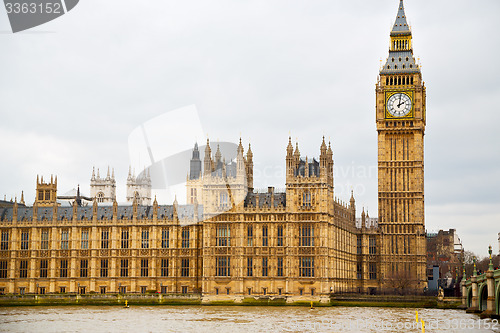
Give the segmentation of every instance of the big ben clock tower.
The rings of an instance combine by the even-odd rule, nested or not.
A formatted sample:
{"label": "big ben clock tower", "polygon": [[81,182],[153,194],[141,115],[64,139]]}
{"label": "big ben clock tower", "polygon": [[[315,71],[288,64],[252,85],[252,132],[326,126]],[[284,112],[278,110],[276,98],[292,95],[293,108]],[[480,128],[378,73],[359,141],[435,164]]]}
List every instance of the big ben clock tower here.
{"label": "big ben clock tower", "polygon": [[426,92],[420,68],[413,57],[412,33],[407,21],[402,0],[400,0],[396,21],[390,34],[389,56],[384,66],[380,71],[376,89],[376,120],[378,135],[378,191],[379,227],[381,232],[380,257],[380,277],[382,285],[389,288],[394,285],[394,281],[406,281],[407,287],[422,290],[426,285],[426,245],[424,215],[424,136],[426,121]]}

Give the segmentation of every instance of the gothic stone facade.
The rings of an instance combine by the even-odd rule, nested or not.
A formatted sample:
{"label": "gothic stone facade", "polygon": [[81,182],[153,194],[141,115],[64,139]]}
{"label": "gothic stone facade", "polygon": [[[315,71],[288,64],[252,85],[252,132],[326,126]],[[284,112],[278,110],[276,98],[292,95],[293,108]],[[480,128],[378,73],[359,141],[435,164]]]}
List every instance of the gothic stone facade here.
{"label": "gothic stone facade", "polygon": [[[80,207],[75,201],[72,207],[61,207],[56,203],[56,183],[38,182],[36,199],[32,208],[15,204],[1,210],[0,291],[7,293],[142,293],[153,290],[164,293],[202,293],[205,299],[269,296],[314,299],[327,298],[331,292],[365,291],[364,279],[372,280],[374,286],[380,287],[376,272],[376,229],[356,228],[354,198],[345,204],[333,196],[333,151],[322,141],[319,160],[302,159],[297,145],[294,151],[290,140],[287,149],[287,182],[285,192],[277,193],[271,187],[265,194],[249,190],[242,200],[238,200],[239,183],[227,181],[227,171],[219,172],[215,163],[211,163],[204,182],[206,189],[202,191],[207,209],[197,203],[186,205],[158,205],[155,199],[152,206],[142,206],[135,202],[130,206],[98,204],[96,199],[92,206]],[[241,171],[243,183],[249,184],[250,169],[242,165],[234,174],[235,179]],[[224,190],[228,201],[219,199]],[[366,237],[366,246],[358,245],[358,239],[364,242]],[[243,149],[240,143],[238,150],[241,157]],[[371,251],[368,243],[371,236]]]}
{"label": "gothic stone facade", "polygon": [[265,194],[253,190],[253,155],[250,147],[245,157],[240,141],[235,162],[226,163],[217,151],[213,159],[208,141],[202,171],[198,148],[194,150],[187,184],[189,205],[161,206],[154,200],[153,205],[135,200],[131,206],[99,205],[95,199],[93,206],[79,207],[76,203],[70,208],[59,207],[56,202],[57,184],[37,182],[37,194],[33,208],[15,205],[0,209],[0,291],[7,293],[50,293],[67,292],[138,293],[153,290],[165,293],[202,293],[205,299],[238,299],[251,296],[326,299],[331,292],[366,292],[402,288],[420,291],[426,286],[426,245],[424,228],[423,155],[423,138],[425,126],[425,90],[420,70],[413,57],[411,35],[401,1],[395,25],[391,34],[391,47],[387,63],[381,71],[376,88],[376,121],[379,140],[379,204],[378,225],[368,227],[363,212],[360,227],[356,227],[356,211],[354,197],[347,204],[334,197],[333,151],[323,140],[318,160],[302,159],[297,145],[294,149],[290,139],[286,152],[286,189],[279,193],[270,188]]}

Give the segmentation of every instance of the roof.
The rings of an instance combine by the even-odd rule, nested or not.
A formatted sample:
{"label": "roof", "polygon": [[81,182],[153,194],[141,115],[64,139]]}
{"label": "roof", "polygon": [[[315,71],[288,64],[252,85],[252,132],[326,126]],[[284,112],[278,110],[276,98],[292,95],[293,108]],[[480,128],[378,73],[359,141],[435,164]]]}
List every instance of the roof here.
{"label": "roof", "polygon": [[257,196],[259,200],[259,207],[271,207],[271,196],[274,196],[274,207],[276,208],[280,206],[285,207],[286,205],[286,193],[248,193],[246,197],[244,202],[244,206],[247,207],[251,206],[256,207]]}
{"label": "roof", "polygon": [[397,74],[401,73],[403,74],[416,73],[420,73],[420,68],[415,62],[412,51],[390,51],[389,56],[386,63],[380,72],[380,74]]}
{"label": "roof", "polygon": [[[113,219],[113,206],[105,205],[98,206],[96,216],[98,220],[109,220]],[[179,205],[177,210],[179,219],[192,219],[195,215],[194,205]],[[92,220],[93,216],[93,205],[77,207],[77,220]],[[37,219],[40,221],[52,221],[53,217],[53,207],[39,207],[37,210]],[[117,219],[133,219],[133,206],[124,205],[117,208]],[[18,207],[18,221],[31,221],[33,218],[33,207]],[[70,220],[73,216],[73,207],[57,207],[57,220],[61,221],[65,219]],[[140,206],[139,204],[137,214],[138,219],[153,219],[153,206]],[[158,206],[157,218],[160,219],[166,218],[171,219],[173,216],[173,205],[166,205],[164,206]],[[13,207],[0,208],[0,222],[8,221],[12,221],[13,217]],[[203,206],[198,205],[197,220],[201,220],[203,215]]]}
{"label": "roof", "polygon": [[391,32],[391,36],[402,35],[411,34],[411,31],[409,25],[408,25],[404,8],[403,0],[400,0],[400,4],[399,4],[397,16],[395,22],[395,23]]}

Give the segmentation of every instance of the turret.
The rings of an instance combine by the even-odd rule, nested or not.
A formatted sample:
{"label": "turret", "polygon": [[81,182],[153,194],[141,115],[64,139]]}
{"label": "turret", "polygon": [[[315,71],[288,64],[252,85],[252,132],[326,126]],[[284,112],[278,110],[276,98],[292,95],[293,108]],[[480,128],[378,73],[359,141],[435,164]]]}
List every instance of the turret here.
{"label": "turret", "polygon": [[242,144],[241,137],[239,143],[237,150],[237,176],[244,175],[245,173],[245,165],[244,158],[243,153],[244,155],[244,150]]}
{"label": "turret", "polygon": [[250,143],[247,151],[246,160],[247,161],[246,165],[247,171],[246,169],[247,176],[248,192],[253,192],[254,189],[253,184],[253,155]]}
{"label": "turret", "polygon": [[209,140],[207,137],[207,143],[205,148],[204,165],[204,175],[211,174],[212,170],[212,166],[211,149],[209,144]]}
{"label": "turret", "polygon": [[201,162],[198,145],[196,142],[192,153],[192,157],[190,161],[190,168],[189,179],[197,179],[200,177],[201,173]]}

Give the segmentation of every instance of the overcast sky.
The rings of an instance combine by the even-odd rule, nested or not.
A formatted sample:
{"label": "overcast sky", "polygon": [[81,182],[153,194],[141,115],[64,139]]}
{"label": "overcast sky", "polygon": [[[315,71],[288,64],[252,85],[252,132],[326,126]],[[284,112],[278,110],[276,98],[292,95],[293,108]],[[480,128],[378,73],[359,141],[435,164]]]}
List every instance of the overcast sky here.
{"label": "overcast sky", "polygon": [[[236,142],[241,134],[244,144],[251,142],[254,155],[256,189],[271,186],[284,188],[285,151],[289,135],[298,140],[302,156],[317,157],[323,134],[331,142],[334,151],[336,195],[348,202],[350,189],[354,189],[359,216],[363,206],[375,217],[377,210],[377,136],[375,124],[375,85],[381,61],[388,56],[389,34],[397,13],[398,0],[356,1],[319,0],[166,1],[82,0],[71,12],[51,22],[23,33],[11,34],[5,10],[0,7],[0,157],[0,194],[8,199],[24,191],[27,203],[33,203],[37,175],[58,175],[58,193],[64,193],[80,184],[84,193],[89,193],[89,181],[94,164],[102,170],[110,165],[115,168],[118,184],[118,201],[125,201],[125,183],[129,165],[128,136],[139,125],[166,112],[192,104],[196,105],[203,130],[214,141]],[[404,6],[413,32],[415,57],[420,59],[427,90],[427,124],[425,140],[425,180],[426,228],[430,230],[455,228],[466,248],[485,257],[489,243],[498,251],[497,234],[500,230],[500,135],[497,127],[500,122],[500,39],[496,36],[500,29],[500,2],[496,0],[406,0]]]}

